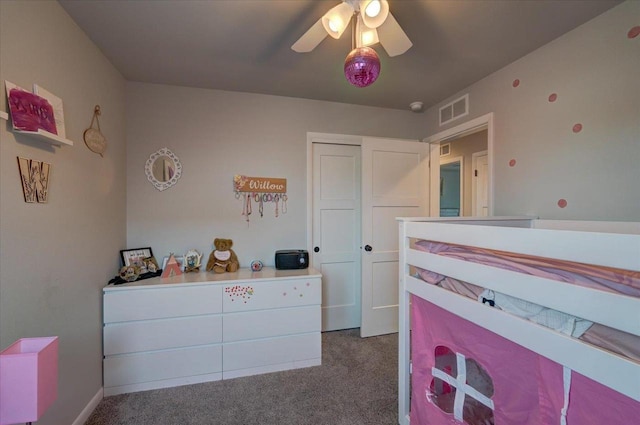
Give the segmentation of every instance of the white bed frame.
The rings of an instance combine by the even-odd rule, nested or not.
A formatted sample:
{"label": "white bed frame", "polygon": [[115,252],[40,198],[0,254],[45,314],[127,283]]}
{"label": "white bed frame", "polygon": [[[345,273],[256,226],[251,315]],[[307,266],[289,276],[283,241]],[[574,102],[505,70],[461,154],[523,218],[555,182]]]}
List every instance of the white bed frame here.
{"label": "white bed frame", "polygon": [[595,222],[539,220],[528,217],[446,218],[399,218],[400,257],[399,338],[399,424],[409,425],[410,395],[410,295],[414,294],[474,323],[640,402],[640,364],[576,339],[496,309],[488,308],[478,302],[410,276],[410,265],[416,266],[558,310],[636,335],[640,337],[640,299],[592,289],[414,250],[410,248],[410,238],[445,242],[636,271],[640,271],[640,223],[624,222]]}

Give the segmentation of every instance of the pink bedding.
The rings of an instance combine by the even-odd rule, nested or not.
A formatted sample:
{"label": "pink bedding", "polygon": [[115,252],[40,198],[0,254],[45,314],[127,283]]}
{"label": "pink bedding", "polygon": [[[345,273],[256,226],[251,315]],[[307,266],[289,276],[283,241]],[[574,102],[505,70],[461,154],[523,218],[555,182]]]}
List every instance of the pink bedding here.
{"label": "pink bedding", "polygon": [[[427,241],[417,241],[414,249],[428,252],[533,275],[607,291],[640,297],[640,273],[631,271],[608,268],[529,256],[523,256],[505,252]],[[640,362],[640,337],[595,323],[579,338],[584,341]],[[472,299],[476,300],[484,288],[448,277],[427,270],[417,269],[421,279]]]}
{"label": "pink bedding", "polygon": [[[538,257],[473,247],[421,240],[415,243],[415,249],[436,254],[522,273],[611,292],[640,297],[640,272],[570,262],[554,259]],[[433,278],[438,277],[435,273]]]}

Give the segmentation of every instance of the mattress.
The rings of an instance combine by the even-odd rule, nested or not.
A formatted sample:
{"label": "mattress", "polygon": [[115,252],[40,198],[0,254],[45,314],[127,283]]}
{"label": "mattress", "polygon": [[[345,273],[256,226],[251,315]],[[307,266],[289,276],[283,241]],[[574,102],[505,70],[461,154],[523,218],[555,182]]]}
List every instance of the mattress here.
{"label": "mattress", "polygon": [[[450,257],[568,283],[640,298],[640,272],[616,269],[517,254],[480,248],[420,240],[412,245],[417,250]],[[640,337],[596,323],[589,322],[540,306],[517,299],[507,298],[507,311],[575,336],[586,342],[640,362]],[[495,298],[487,299],[485,288],[426,270],[416,268],[417,276],[426,282],[479,301],[484,301],[493,306]],[[522,309],[516,308],[526,303]],[[570,328],[571,332],[566,332],[566,328]],[[503,301],[504,297],[497,299]]]}

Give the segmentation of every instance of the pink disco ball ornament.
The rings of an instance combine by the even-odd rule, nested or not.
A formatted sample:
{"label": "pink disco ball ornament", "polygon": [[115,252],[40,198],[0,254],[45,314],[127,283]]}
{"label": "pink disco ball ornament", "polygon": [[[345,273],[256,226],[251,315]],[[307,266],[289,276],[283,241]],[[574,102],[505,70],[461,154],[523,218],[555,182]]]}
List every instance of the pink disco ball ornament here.
{"label": "pink disco ball ornament", "polygon": [[344,74],[349,83],[357,87],[366,87],[374,83],[377,79],[380,73],[380,61],[378,55],[372,48],[366,47],[359,47],[351,51],[346,58],[344,66]]}

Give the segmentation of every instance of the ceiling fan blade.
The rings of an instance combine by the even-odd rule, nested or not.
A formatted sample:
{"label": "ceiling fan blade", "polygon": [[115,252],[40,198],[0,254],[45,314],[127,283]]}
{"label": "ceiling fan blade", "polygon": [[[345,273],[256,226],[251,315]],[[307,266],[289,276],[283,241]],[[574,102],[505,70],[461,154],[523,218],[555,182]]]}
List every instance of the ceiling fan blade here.
{"label": "ceiling fan blade", "polygon": [[304,53],[312,51],[318,44],[320,44],[328,34],[327,33],[323,26],[322,19],[319,19],[314,25],[293,44],[291,48],[295,51],[299,53]]}
{"label": "ceiling fan blade", "polygon": [[405,53],[413,45],[407,36],[391,13],[390,13],[383,24],[379,27],[377,29],[380,42],[390,57],[393,57]]}

